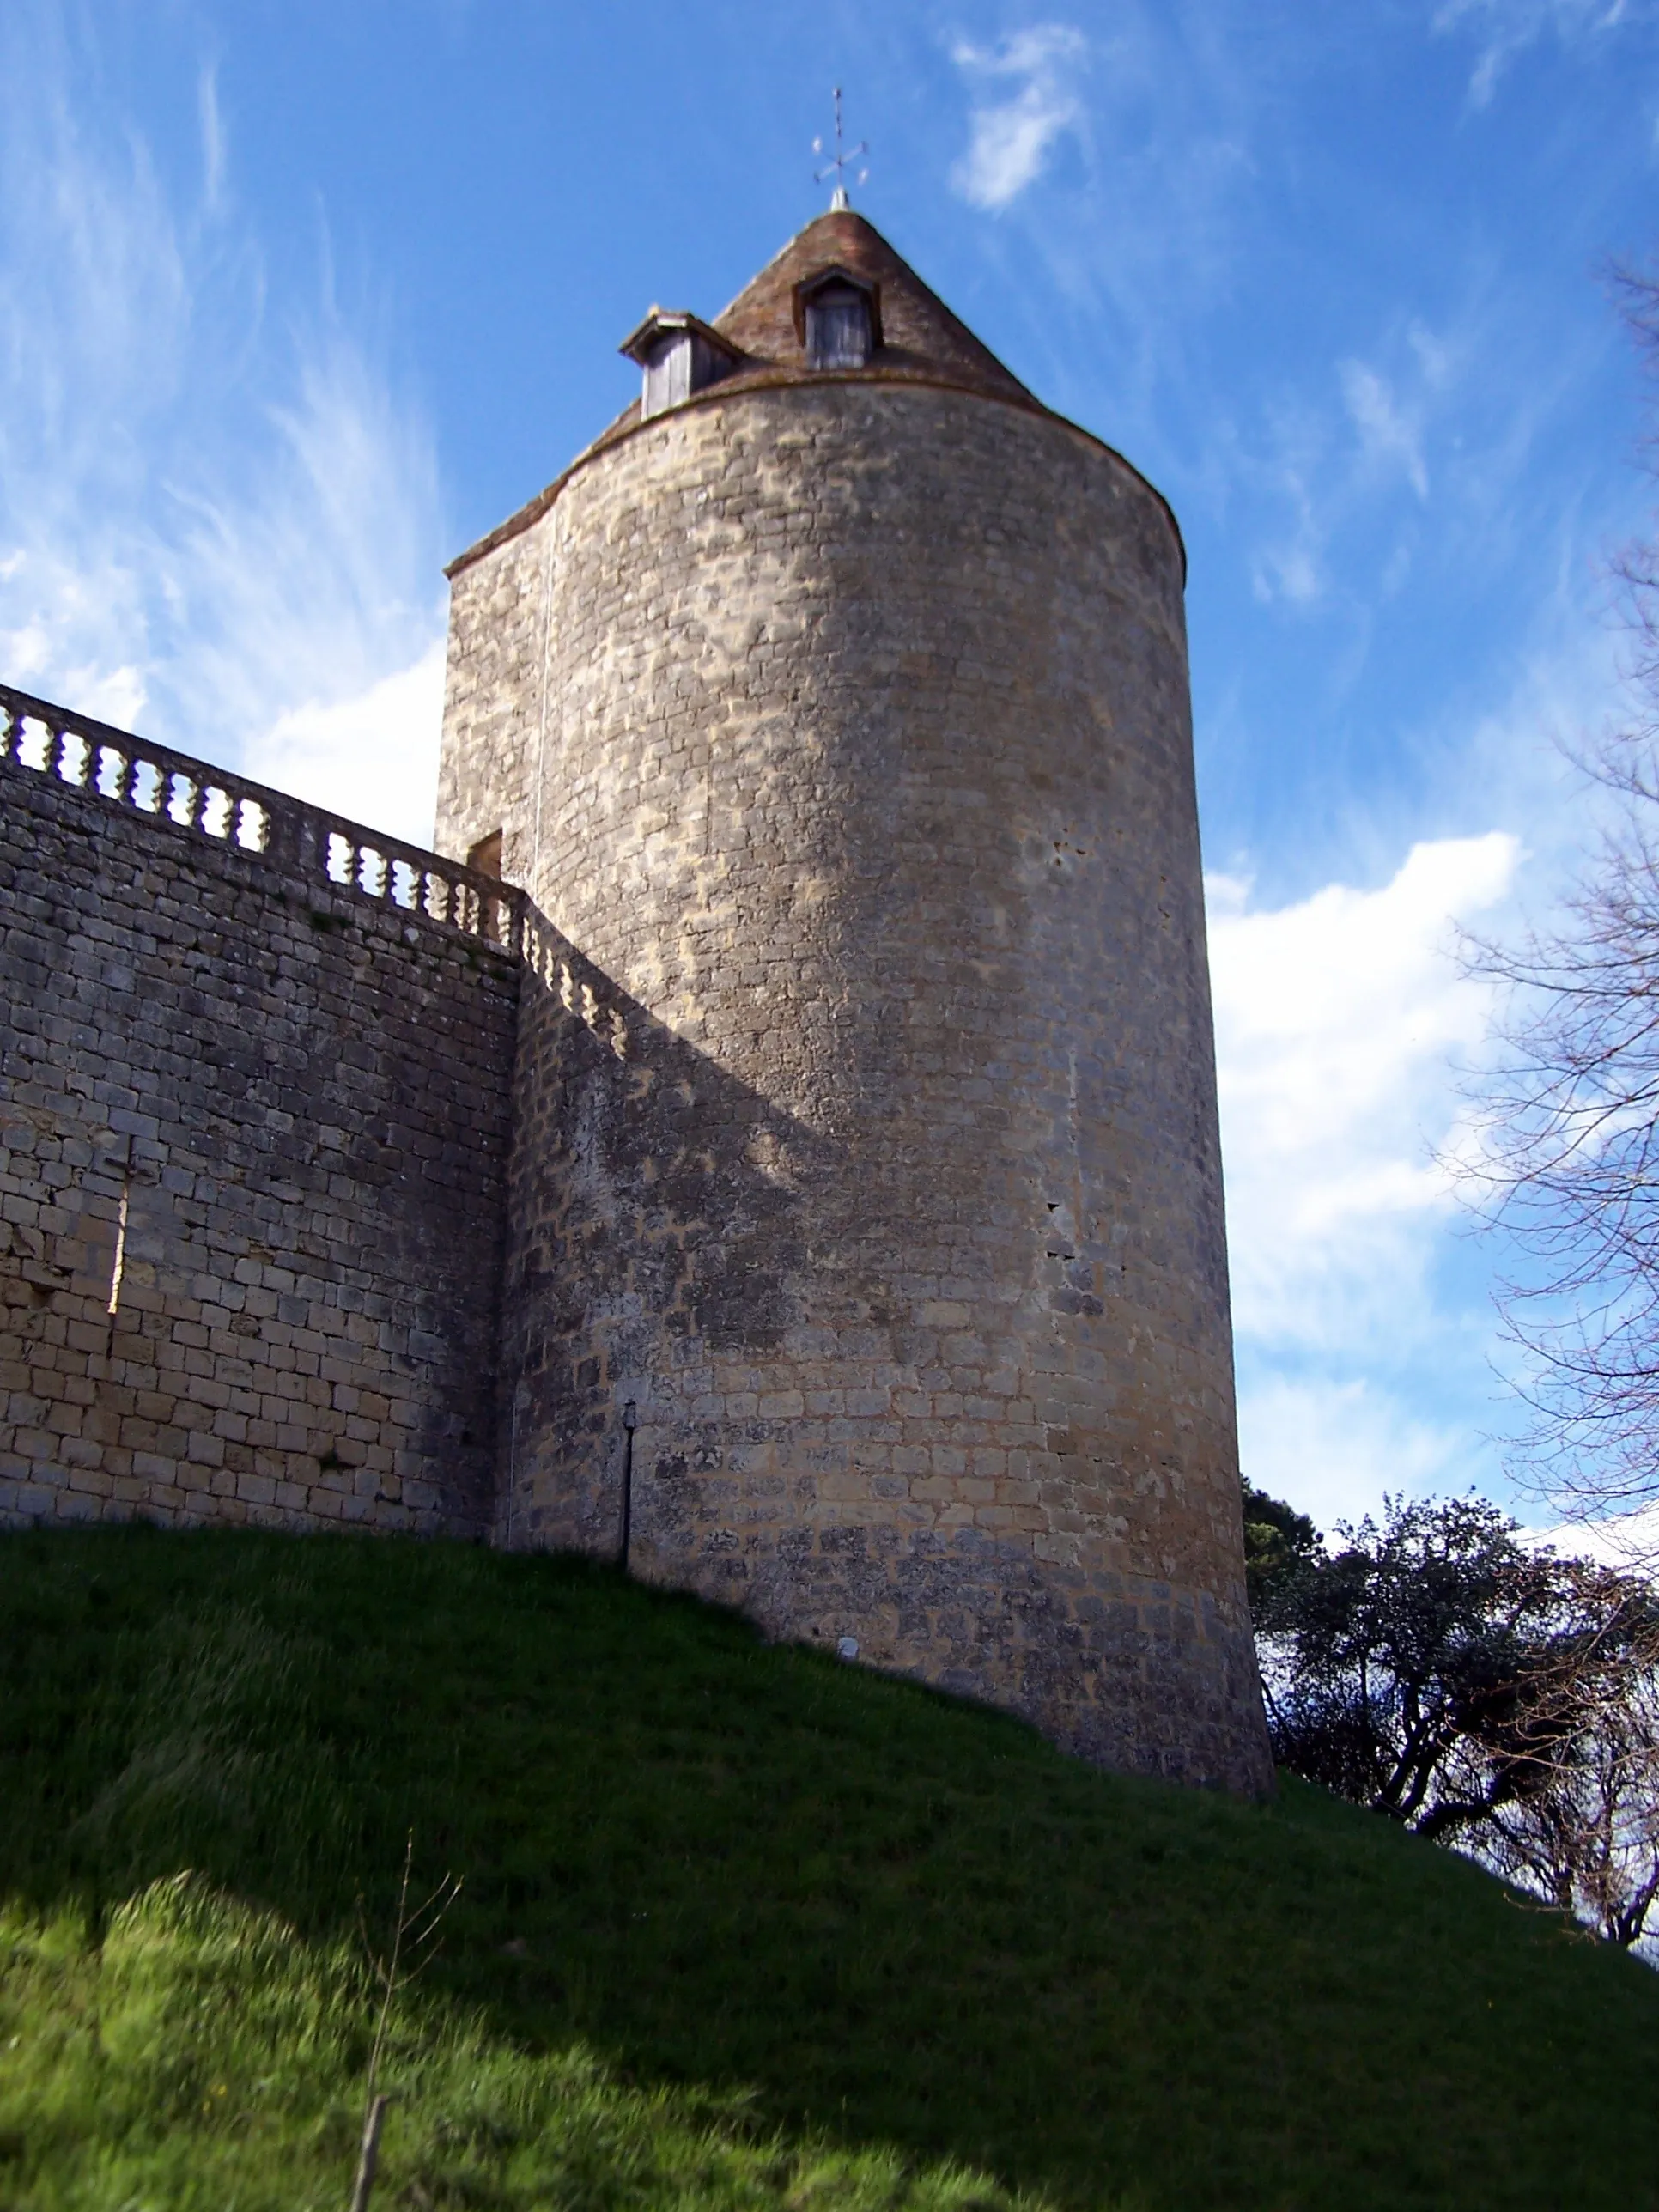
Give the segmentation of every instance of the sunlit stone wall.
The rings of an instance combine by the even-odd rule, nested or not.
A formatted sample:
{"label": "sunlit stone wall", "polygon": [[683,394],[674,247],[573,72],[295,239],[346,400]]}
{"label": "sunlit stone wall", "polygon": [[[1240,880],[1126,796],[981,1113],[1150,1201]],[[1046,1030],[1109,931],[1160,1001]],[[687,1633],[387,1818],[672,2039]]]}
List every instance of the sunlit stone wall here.
{"label": "sunlit stone wall", "polygon": [[[270,850],[253,850],[151,811],[0,750],[0,1527],[92,1518],[484,1534],[492,1524],[497,1454],[495,1382],[508,1120],[521,967],[477,926],[457,928],[327,873],[327,837],[294,802],[260,793]],[[222,781],[237,794],[257,787],[165,755],[198,798]]]}
{"label": "sunlit stone wall", "polygon": [[627,1556],[634,1571],[743,1606],[774,1632],[817,1639],[1027,1714],[1062,1743],[1113,1765],[1255,1788],[1269,1768],[1243,1597],[1226,1274],[1178,545],[1163,504],[1118,457],[1049,416],[956,392],[850,381],[705,395],[595,452],[537,518],[455,574],[438,848],[459,857],[499,828],[507,876],[526,886],[557,938],[521,1028],[507,1261],[503,1534]]}

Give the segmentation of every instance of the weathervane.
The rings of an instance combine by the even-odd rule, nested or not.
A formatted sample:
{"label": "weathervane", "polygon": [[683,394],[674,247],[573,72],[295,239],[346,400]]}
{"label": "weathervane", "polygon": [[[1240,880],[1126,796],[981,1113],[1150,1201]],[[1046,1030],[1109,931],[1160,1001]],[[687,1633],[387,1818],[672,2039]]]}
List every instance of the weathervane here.
{"label": "weathervane", "polygon": [[[862,141],[849,151],[844,151],[842,142],[842,88],[834,87],[836,152],[834,157],[823,169],[814,172],[814,182],[821,183],[834,174],[836,182],[831,201],[831,211],[842,211],[851,207],[843,175],[848,165],[870,150],[867,143]],[[823,155],[825,144],[822,137],[814,137],[811,149],[816,155]],[[861,186],[868,179],[868,169],[860,170],[856,179]]]}

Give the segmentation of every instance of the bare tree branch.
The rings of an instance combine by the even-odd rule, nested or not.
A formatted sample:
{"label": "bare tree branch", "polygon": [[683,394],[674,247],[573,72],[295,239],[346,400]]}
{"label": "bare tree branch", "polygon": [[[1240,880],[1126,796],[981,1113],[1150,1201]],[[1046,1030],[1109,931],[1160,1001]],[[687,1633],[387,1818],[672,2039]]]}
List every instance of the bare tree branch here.
{"label": "bare tree branch", "polygon": [[[1485,1137],[1481,1156],[1458,1163],[1468,1196],[1514,1239],[1522,1262],[1498,1291],[1507,1338],[1523,1354],[1525,1426],[1515,1472],[1574,1514],[1626,1510],[1659,1499],[1659,538],[1629,546],[1614,564],[1629,633],[1630,722],[1574,757],[1587,778],[1606,795],[1606,820],[1557,927],[1512,943],[1465,938],[1466,971],[1497,988],[1499,1006],[1491,1066],[1470,1087]],[[1615,270],[1611,280],[1659,398],[1659,276]],[[1649,434],[1645,465],[1659,476],[1659,439]]]}

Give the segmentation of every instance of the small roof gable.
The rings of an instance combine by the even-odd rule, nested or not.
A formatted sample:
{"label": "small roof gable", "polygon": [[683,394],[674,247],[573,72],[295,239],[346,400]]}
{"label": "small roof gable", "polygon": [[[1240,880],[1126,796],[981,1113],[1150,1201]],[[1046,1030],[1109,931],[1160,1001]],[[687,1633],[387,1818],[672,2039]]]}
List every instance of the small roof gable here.
{"label": "small roof gable", "polygon": [[735,362],[740,358],[740,349],[689,310],[667,310],[653,305],[642,322],[621,343],[618,351],[642,364],[663,337],[686,331],[701,338],[726,359]]}
{"label": "small roof gable", "polygon": [[861,214],[848,210],[828,212],[807,225],[714,320],[714,328],[748,357],[746,367],[810,374],[803,363],[797,301],[798,288],[832,271],[850,276],[873,289],[879,301],[879,344],[864,374],[943,381],[1030,404],[1031,394],[948,308]]}

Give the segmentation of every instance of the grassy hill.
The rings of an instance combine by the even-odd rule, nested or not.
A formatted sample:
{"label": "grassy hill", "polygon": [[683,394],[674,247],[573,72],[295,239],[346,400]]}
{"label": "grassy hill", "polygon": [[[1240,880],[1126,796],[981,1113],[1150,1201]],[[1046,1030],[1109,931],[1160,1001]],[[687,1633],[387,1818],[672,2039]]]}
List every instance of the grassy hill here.
{"label": "grassy hill", "polygon": [[738,1620],[564,1561],[435,1544],[108,1530],[0,1540],[0,2203],[21,2211],[344,2205],[373,2014],[356,1909],[384,1936],[410,1828],[417,1877],[465,1876],[439,1959],[397,2009],[380,2206],[940,2208],[1011,2202],[1154,2209],[1659,2205],[1650,2122],[1659,2063],[1659,1975],[1595,1947],[1462,1863],[1296,1784],[1266,1808],[1106,1777],[1063,1759],[1015,1723],[794,1649],[764,1647]]}

